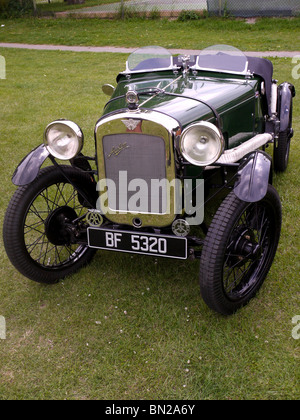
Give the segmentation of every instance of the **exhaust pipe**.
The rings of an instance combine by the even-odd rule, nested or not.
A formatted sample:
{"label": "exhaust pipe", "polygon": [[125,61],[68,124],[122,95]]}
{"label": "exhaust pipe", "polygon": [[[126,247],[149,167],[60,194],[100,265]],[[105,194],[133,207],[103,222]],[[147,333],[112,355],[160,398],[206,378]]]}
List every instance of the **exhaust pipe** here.
{"label": "exhaust pipe", "polygon": [[220,157],[216,163],[225,164],[236,163],[246,155],[256,150],[273,140],[273,136],[269,133],[265,133],[263,134],[259,134],[237,147],[224,151],[223,155]]}

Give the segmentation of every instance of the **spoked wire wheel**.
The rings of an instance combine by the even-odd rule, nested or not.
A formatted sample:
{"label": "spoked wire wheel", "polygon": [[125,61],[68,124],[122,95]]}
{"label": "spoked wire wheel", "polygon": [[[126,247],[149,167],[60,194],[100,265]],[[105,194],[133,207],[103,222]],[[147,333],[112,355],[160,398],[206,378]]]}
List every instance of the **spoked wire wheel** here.
{"label": "spoked wire wheel", "polygon": [[225,315],[231,314],[244,305],[255,295],[263,283],[271,267],[277,248],[280,236],[281,224],[281,206],[279,196],[273,187],[269,185],[267,194],[262,200],[256,203],[246,203],[237,198],[233,192],[228,195],[219,208],[211,224],[203,246],[200,265],[200,287],[203,298],[210,308]]}
{"label": "spoked wire wheel", "polygon": [[80,221],[87,212],[87,204],[77,190],[76,185],[89,194],[94,193],[96,188],[90,177],[81,171],[66,165],[64,169],[72,183],[72,185],[56,167],[48,167],[42,170],[34,182],[28,185],[18,188],[11,200],[5,216],[3,231],[4,244],[8,255],[12,263],[22,274],[35,281],[46,283],[53,283],[76,271],[82,266],[90,261],[95,252],[84,244],[76,243],[77,226],[76,221]]}

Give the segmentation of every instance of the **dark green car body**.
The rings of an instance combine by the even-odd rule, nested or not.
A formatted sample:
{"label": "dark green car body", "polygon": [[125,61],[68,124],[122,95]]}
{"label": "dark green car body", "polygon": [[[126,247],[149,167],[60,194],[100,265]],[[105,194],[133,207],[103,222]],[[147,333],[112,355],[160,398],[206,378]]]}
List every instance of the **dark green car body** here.
{"label": "dark green car body", "polygon": [[[211,105],[217,110],[222,120],[222,131],[226,140],[226,148],[232,148],[247,140],[256,134],[264,132],[264,112],[262,108],[260,93],[260,77],[246,79],[242,76],[224,74],[220,73],[204,73],[195,76],[191,74],[188,79],[188,84],[183,80],[176,83],[172,90],[173,96],[157,96],[147,103],[145,107],[171,116],[181,123],[183,129],[192,123],[202,120],[214,122],[214,116],[209,108],[205,104],[195,101],[198,99]],[[177,78],[173,73],[165,72],[151,74],[147,73],[132,76],[129,84],[125,75],[121,75],[118,80],[118,84],[112,98],[121,98],[111,102],[105,107],[104,115],[126,108],[125,95],[130,84],[131,88],[137,91],[155,88],[160,82],[164,87]]]}

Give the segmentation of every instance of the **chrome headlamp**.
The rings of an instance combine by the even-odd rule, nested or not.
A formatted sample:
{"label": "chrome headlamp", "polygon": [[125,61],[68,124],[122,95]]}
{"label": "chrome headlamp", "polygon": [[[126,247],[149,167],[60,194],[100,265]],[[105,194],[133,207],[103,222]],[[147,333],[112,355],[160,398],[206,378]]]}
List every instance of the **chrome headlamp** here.
{"label": "chrome headlamp", "polygon": [[206,166],[211,164],[218,160],[224,150],[224,139],[220,130],[213,124],[202,120],[201,122],[190,125],[184,130],[181,136],[181,152],[185,159],[192,164],[198,166]]}
{"label": "chrome headlamp", "polygon": [[74,158],[81,150],[83,146],[83,134],[81,130],[78,125],[71,121],[65,120],[59,120],[51,123],[46,127],[44,134],[44,143],[47,149],[51,155],[59,159],[64,160],[68,160]]}
{"label": "chrome headlamp", "polygon": [[138,93],[133,90],[129,90],[126,94],[126,101],[128,105],[129,109],[134,109],[138,108],[139,98]]}

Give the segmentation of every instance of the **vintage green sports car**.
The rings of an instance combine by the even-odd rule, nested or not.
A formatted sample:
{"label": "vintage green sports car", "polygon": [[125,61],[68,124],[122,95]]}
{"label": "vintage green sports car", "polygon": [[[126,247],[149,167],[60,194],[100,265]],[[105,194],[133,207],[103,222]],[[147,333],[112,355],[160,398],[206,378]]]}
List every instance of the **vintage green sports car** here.
{"label": "vintage green sports car", "polygon": [[[6,251],[13,265],[25,276],[37,282],[54,283],[77,270],[89,262],[98,249],[183,260],[200,258],[200,288],[203,299],[211,309],[223,314],[231,314],[244,305],[255,295],[269,272],[276,252],[281,230],[281,205],[279,196],[272,184],[272,172],[287,169],[292,135],[292,103],[295,92],[294,86],[287,82],[280,85],[274,80],[272,63],[265,59],[247,57],[234,47],[219,45],[205,49],[195,56],[173,56],[162,47],[143,47],[129,56],[125,70],[118,75],[116,88],[110,85],[103,86],[103,92],[110,96],[103,113],[95,127],[95,152],[92,157],[82,154],[83,132],[73,121],[58,119],[46,127],[42,144],[28,154],[18,166],[13,176],[13,182],[18,188],[12,198],[5,216],[3,234]],[[267,153],[268,147],[273,153],[272,159]],[[51,165],[43,165],[47,158]]]}

